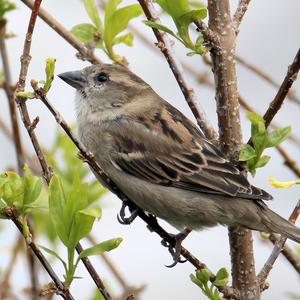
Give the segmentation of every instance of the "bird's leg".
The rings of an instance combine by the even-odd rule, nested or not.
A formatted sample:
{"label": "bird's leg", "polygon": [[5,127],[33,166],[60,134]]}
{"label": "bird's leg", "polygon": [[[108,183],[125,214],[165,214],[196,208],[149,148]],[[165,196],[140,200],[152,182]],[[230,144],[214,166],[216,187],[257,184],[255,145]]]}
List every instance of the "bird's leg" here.
{"label": "bird's leg", "polygon": [[178,263],[182,263],[186,262],[186,260],[182,260],[180,259],[181,251],[181,246],[183,241],[188,235],[191,231],[190,229],[186,228],[183,231],[175,235],[173,234],[169,234],[171,235],[175,242],[175,244],[171,244],[165,239],[162,240],[162,245],[168,248],[169,251],[173,258],[174,262],[170,265],[166,266],[170,268],[175,266]]}
{"label": "bird's leg", "polygon": [[[132,209],[131,210],[129,205],[128,205],[127,201],[123,201],[122,204],[122,206],[118,215],[117,216],[118,221],[123,225],[130,225],[138,215],[138,208]],[[126,213],[125,211],[127,206],[128,206],[131,214],[129,217],[126,217]]]}

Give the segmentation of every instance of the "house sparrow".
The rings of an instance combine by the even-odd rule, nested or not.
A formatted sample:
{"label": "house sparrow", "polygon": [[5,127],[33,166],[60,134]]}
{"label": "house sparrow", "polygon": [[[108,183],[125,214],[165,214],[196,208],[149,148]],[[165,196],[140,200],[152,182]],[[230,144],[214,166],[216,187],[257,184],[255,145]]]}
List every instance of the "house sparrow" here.
{"label": "house sparrow", "polygon": [[156,216],[165,220],[179,229],[197,229],[214,226],[218,224],[232,226],[239,225],[254,230],[278,233],[300,243],[300,230],[268,208],[262,200],[269,200],[273,197],[263,190],[251,185],[241,171],[223,155],[221,151],[209,141],[197,127],[179,111],[155,93],[148,84],[127,69],[118,65],[102,64],[87,67],[80,71],[62,73],[58,76],[77,90],[75,102],[80,139],[87,149],[93,153],[97,161],[122,192],[140,208]]}

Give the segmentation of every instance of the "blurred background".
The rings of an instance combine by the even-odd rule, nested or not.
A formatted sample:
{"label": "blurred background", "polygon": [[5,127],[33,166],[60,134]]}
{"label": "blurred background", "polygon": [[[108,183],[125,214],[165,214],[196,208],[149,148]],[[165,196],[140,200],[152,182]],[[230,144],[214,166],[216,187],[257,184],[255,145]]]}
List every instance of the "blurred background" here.
{"label": "blurred background", "polygon": [[[99,241],[120,235],[124,240],[119,248],[108,254],[128,284],[135,287],[146,286],[139,299],[147,300],[154,299],[207,299],[201,293],[200,289],[190,281],[189,274],[194,272],[194,268],[188,263],[180,264],[171,269],[164,267],[173,261],[167,250],[161,246],[159,237],[148,230],[143,222],[137,219],[129,226],[119,224],[116,217],[121,205],[120,200],[108,192],[103,199],[103,218],[93,226],[93,236]],[[237,41],[237,54],[273,77],[277,82],[281,82],[300,45],[299,22],[300,2],[296,0],[265,0],[263,1],[252,1],[242,23]],[[141,16],[130,24],[151,42],[151,48],[136,36],[133,48],[122,46],[115,47],[118,53],[125,56],[130,64],[130,69],[151,85],[156,92],[193,120],[193,117],[164,58],[154,44],[155,40],[152,31],[141,22],[145,17]],[[47,56],[57,58],[56,74],[85,67],[89,63],[78,60],[75,56],[76,51],[40,19],[38,18],[34,33],[31,52],[32,58],[27,79],[44,79],[44,67]],[[299,199],[300,191],[298,186],[282,190],[272,188],[268,183],[269,177],[273,176],[279,180],[293,180],[296,176],[283,164],[283,160],[277,151],[269,150],[267,154],[273,157],[266,167],[259,169],[255,178],[249,178],[252,183],[269,191],[274,197],[274,201],[268,203],[270,207],[287,219]],[[184,242],[184,246],[208,266],[214,272],[225,266],[230,271],[230,261],[227,228],[218,227],[200,232],[193,232]],[[240,64],[237,64],[238,84],[240,94],[260,113],[264,113],[277,90]],[[8,31],[17,35],[7,40],[8,53],[14,82],[17,81],[20,65],[20,57],[23,47],[30,11],[21,1],[16,1],[18,9],[8,14]],[[279,257],[269,277],[270,288],[263,293],[262,299],[288,299],[287,292],[294,292],[300,294],[300,278],[283,256]],[[80,0],[61,1],[57,0],[44,0],[42,6],[68,29],[76,24],[90,21]],[[74,99],[74,90],[56,77],[48,96],[52,103],[70,124],[75,124]],[[31,117],[41,117],[36,132],[41,144],[46,148],[51,148],[58,129],[54,119],[38,100],[28,102]],[[9,261],[11,249],[19,234],[11,222],[0,221],[0,270],[5,270]],[[273,121],[282,126],[291,125],[293,134],[300,139],[299,127],[300,105],[287,98],[284,105]],[[213,89],[201,84],[190,73],[186,72],[190,85],[194,87],[200,102],[217,129]],[[94,286],[84,268],[80,266],[77,275],[84,278],[73,281],[72,292],[76,299],[91,299],[94,290]],[[186,57],[188,50],[175,42],[174,49],[182,61],[198,73],[212,79],[210,70],[200,56]],[[13,145],[0,129],[0,172],[4,172],[8,167],[15,166],[15,154]],[[254,239],[256,270],[259,271],[270,254],[273,246],[254,232]],[[116,295],[122,294],[122,289],[105,264],[98,257],[93,257],[92,261],[107,284]],[[28,286],[30,281],[26,263],[20,256],[11,281],[19,291]],[[0,119],[10,126],[9,115],[5,93],[0,89],[1,104]],[[283,145],[290,156],[300,164],[299,145],[286,141]],[[249,139],[250,124],[245,115],[245,111],[241,110],[243,133],[245,142]],[[33,153],[33,148],[26,132],[22,127],[22,140],[27,153]],[[59,275],[63,272],[61,265],[53,260],[53,265]],[[175,233],[175,229],[162,221],[160,222],[167,231]],[[299,79],[293,86],[296,94],[300,95]],[[43,272],[40,282],[48,282],[50,278]],[[174,25],[162,14],[163,22],[171,27]],[[105,62],[110,62],[101,52],[96,52]],[[18,299],[27,299],[24,293],[18,293]],[[295,249],[299,246],[289,240],[288,244]],[[238,1],[231,1],[233,13]],[[42,238],[37,243],[48,244]],[[123,0],[124,4],[135,2]]]}

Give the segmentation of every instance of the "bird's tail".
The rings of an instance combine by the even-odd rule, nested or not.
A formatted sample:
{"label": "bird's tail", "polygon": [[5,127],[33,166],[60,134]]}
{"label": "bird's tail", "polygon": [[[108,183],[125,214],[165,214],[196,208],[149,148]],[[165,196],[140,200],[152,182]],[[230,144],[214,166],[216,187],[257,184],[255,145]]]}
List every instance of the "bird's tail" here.
{"label": "bird's tail", "polygon": [[265,227],[265,231],[274,233],[278,233],[298,243],[300,243],[300,228],[297,227],[290,222],[286,220],[273,211],[266,207],[265,207],[260,211],[261,213],[261,218],[262,222]]}

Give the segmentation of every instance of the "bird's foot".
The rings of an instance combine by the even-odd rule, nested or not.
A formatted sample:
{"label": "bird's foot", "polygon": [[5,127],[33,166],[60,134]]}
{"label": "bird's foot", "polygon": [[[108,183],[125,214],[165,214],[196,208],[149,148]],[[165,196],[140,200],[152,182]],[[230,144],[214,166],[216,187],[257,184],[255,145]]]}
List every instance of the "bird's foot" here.
{"label": "bird's foot", "polygon": [[[117,216],[118,221],[123,225],[130,225],[135,219],[138,215],[139,208],[136,208],[132,210],[126,202],[127,201],[123,201],[122,204],[122,206],[118,215]],[[128,217],[126,217],[126,211],[125,213],[126,207],[129,207],[129,208],[131,215]]]}
{"label": "bird's foot", "polygon": [[181,255],[181,248],[183,240],[186,238],[191,231],[190,229],[185,228],[183,231],[175,235],[176,234],[170,234],[174,240],[174,244],[169,242],[165,239],[162,240],[162,245],[168,248],[169,251],[173,258],[173,260],[174,262],[170,265],[165,266],[171,268],[175,266],[176,266],[177,263],[182,263],[186,262],[185,258],[183,261],[180,257]]}

